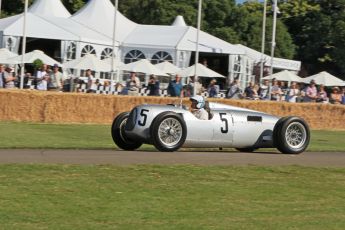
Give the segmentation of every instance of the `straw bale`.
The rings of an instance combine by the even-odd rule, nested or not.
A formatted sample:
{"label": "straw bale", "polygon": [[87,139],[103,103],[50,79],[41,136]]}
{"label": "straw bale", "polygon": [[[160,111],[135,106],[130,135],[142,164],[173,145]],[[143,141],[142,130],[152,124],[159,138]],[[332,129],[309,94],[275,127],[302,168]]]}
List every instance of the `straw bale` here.
{"label": "straw bale", "polygon": [[[182,99],[167,97],[143,97],[103,95],[72,93],[46,92],[27,90],[0,90],[0,121],[27,121],[38,122],[61,123],[87,123],[110,124],[119,113],[126,111],[130,111],[134,106],[142,104],[166,104],[170,103],[179,104]],[[231,100],[219,98],[210,98],[209,101],[221,103],[250,109],[260,111],[278,116],[299,116],[306,120],[313,129],[340,129],[345,130],[345,106],[339,105],[304,103],[296,103],[261,101],[237,100]],[[183,104],[189,104],[189,98],[182,98]]]}

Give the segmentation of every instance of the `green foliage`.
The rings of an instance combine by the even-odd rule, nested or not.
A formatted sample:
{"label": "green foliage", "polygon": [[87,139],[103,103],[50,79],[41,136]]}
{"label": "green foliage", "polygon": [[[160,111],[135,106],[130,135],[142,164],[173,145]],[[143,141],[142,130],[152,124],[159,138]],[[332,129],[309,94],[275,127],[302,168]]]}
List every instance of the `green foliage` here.
{"label": "green foliage", "polygon": [[211,33],[215,36],[229,42],[234,44],[238,44],[242,42],[241,41],[237,33],[230,27],[218,27],[213,29],[212,30],[211,28],[209,32]]}
{"label": "green foliage", "polygon": [[37,59],[35,61],[34,59],[33,65],[35,70],[37,70],[41,68],[44,63],[41,61],[43,60]]}
{"label": "green foliage", "polygon": [[[248,2],[242,5],[239,5],[229,17],[228,21],[228,25],[232,27],[240,38],[240,43],[256,50],[261,50],[262,28],[263,9],[263,5],[257,2]],[[275,56],[285,58],[293,58],[295,54],[295,46],[286,26],[278,17],[276,31],[276,43]],[[267,15],[266,28],[266,32],[265,53],[270,54],[272,35],[272,16],[268,11]]]}
{"label": "green foliage", "polygon": [[339,76],[339,74],[345,73],[345,68],[343,60],[345,53],[343,28],[342,23],[345,17],[345,0],[321,0],[317,1],[309,0],[307,1],[300,1],[297,3],[294,1],[287,1],[280,6],[285,9],[283,13],[285,18],[284,22],[287,25],[297,47],[297,53],[296,58],[302,61],[302,64],[309,74],[313,74],[324,70]]}
{"label": "green foliage", "polygon": [[171,0],[140,0],[142,1],[134,0],[128,0],[126,1],[119,1],[119,8],[122,13],[132,20],[138,23],[145,24],[168,25],[172,24],[174,18],[178,15],[183,15],[187,24],[195,26],[197,17],[197,5],[195,1],[183,0],[179,1]]}
{"label": "green foliage", "polygon": [[73,13],[77,11],[85,4],[86,0],[62,0],[62,1],[64,5],[69,11],[71,13]]}

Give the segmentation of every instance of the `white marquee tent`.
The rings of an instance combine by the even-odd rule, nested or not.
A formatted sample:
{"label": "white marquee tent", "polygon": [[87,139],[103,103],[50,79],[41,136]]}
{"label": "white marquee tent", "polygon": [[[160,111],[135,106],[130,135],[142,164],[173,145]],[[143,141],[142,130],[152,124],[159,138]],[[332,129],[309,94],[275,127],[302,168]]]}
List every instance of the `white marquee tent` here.
{"label": "white marquee tent", "polygon": [[[299,61],[273,57],[273,67],[277,69],[283,69],[293,71],[299,71],[301,67],[301,62]],[[261,56],[261,52],[255,50],[240,44],[235,45],[244,50],[245,50],[246,55],[256,63],[260,63],[261,61],[265,62],[265,66],[271,66],[271,57],[265,54]]]}
{"label": "white marquee tent", "polygon": [[[98,32],[108,37],[112,38],[114,25],[115,12],[113,4],[108,0],[89,0],[86,5],[73,15],[70,19],[77,22]],[[116,27],[117,25],[117,33],[116,38],[121,42],[128,36],[137,25],[137,24],[128,19],[119,12],[117,12]]]}
{"label": "white marquee tent", "polygon": [[[72,15],[64,7],[60,0],[35,0],[29,9],[27,17],[27,38],[61,40],[61,55],[60,60],[64,62],[91,53],[102,59],[112,56],[113,31],[115,14],[114,5],[108,0],[90,0],[79,11]],[[116,26],[116,56],[127,63],[145,58],[157,63],[164,61],[172,61],[177,67],[188,67],[193,53],[196,48],[196,39],[197,29],[186,24],[182,16],[177,16],[173,24],[169,26],[157,25],[140,25],[128,19],[117,11]],[[233,45],[209,34],[201,31],[198,50],[204,53],[221,54],[229,58],[228,72],[230,77],[239,76],[250,81],[252,76],[252,65],[258,60],[250,55],[250,50],[238,45]],[[9,18],[0,19],[0,47],[4,47],[18,53],[20,41],[23,31],[23,13]],[[288,70],[299,70],[300,62],[274,58],[274,66],[286,66]]]}
{"label": "white marquee tent", "polygon": [[0,51],[0,63],[5,64],[12,64],[16,62],[9,61],[9,59],[14,57],[18,55],[14,53],[5,48],[1,48]]}

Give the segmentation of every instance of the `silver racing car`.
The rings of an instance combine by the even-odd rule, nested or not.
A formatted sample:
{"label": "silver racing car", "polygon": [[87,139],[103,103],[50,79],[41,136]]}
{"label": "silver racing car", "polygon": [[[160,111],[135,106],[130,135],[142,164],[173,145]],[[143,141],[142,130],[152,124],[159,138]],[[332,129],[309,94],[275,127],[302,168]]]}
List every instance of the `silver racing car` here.
{"label": "silver racing car", "polygon": [[251,152],[260,148],[276,148],[283,153],[288,154],[298,154],[304,151],[308,146],[310,139],[310,133],[308,125],[304,120],[298,117],[292,116],[282,118],[264,113],[247,109],[216,103],[209,103],[210,112],[209,120],[201,120],[195,117],[185,106],[172,104],[164,105],[152,105],[146,104],[137,106],[129,112],[125,112],[120,114],[114,119],[111,130],[112,137],[116,145],[123,150],[134,150],[140,147],[144,143],[153,145],[160,151],[168,152],[175,151],[181,148],[235,148],[242,152]]}

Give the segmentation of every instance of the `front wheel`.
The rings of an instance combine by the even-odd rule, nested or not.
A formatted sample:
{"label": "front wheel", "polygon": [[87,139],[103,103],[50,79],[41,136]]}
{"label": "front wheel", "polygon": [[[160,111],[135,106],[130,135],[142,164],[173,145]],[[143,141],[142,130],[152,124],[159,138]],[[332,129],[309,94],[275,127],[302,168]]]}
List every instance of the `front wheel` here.
{"label": "front wheel", "polygon": [[281,152],[285,154],[298,154],[306,150],[309,144],[310,140],[310,132],[309,127],[306,122],[302,119],[298,117],[284,117],[279,120],[275,126],[273,132],[273,138],[274,146]]}
{"label": "front wheel", "polygon": [[134,150],[140,147],[142,144],[141,142],[137,142],[130,139],[125,135],[125,127],[129,114],[128,112],[124,112],[120,114],[114,119],[111,129],[111,133],[114,143],[120,148],[124,150]]}
{"label": "front wheel", "polygon": [[187,131],[186,125],[181,115],[177,114],[173,112],[163,112],[156,117],[153,121],[150,128],[150,132],[152,140],[154,145],[159,151],[170,152],[178,150],[184,143],[186,139]]}

